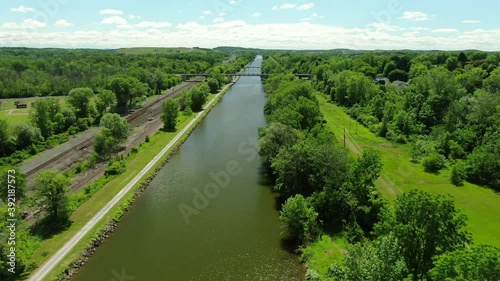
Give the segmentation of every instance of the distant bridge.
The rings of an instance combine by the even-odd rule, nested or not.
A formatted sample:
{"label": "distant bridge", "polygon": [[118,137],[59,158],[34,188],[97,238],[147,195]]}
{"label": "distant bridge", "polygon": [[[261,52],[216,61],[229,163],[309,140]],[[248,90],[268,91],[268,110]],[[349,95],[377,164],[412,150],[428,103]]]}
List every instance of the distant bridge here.
{"label": "distant bridge", "polygon": [[[239,76],[251,76],[255,77],[268,78],[271,74],[261,73],[261,67],[247,67],[240,73],[226,73],[222,74],[230,77]],[[204,77],[208,77],[211,75],[207,73],[189,73],[187,74],[175,74],[184,78],[183,79],[183,80],[187,80],[190,78],[200,76]],[[292,75],[294,75],[299,78],[302,79],[311,79],[313,75],[309,74],[296,73]]]}

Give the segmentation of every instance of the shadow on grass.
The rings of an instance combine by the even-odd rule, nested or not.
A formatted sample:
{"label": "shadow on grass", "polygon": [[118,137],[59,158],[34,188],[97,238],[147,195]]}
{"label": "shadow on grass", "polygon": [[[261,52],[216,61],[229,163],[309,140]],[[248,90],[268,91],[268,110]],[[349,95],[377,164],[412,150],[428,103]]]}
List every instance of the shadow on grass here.
{"label": "shadow on grass", "polygon": [[177,131],[177,129],[175,128],[171,128],[164,127],[163,126],[162,131],[169,133],[172,133]]}
{"label": "shadow on grass", "polygon": [[43,240],[48,239],[61,232],[67,230],[71,226],[72,222],[69,220],[62,222],[61,220],[55,219],[51,217],[47,217],[42,219],[36,223],[31,227],[31,231],[34,236],[38,236]]}

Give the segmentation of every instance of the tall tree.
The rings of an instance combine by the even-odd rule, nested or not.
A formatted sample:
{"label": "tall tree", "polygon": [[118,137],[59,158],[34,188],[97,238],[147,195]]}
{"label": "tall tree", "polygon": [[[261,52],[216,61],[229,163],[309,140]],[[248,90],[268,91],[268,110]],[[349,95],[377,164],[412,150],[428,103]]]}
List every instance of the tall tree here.
{"label": "tall tree", "polygon": [[36,183],[34,189],[36,193],[34,198],[37,206],[46,211],[49,218],[52,221],[63,224],[68,220],[72,210],[70,192],[69,186],[71,181],[67,176],[55,170],[46,170],[39,173],[36,177]]}
{"label": "tall tree", "polygon": [[171,100],[165,101],[162,105],[162,113],[161,118],[164,123],[164,125],[165,129],[170,130],[175,130],[176,125],[179,111],[179,106],[177,101],[173,99],[169,99]]}
{"label": "tall tree", "polygon": [[68,103],[75,108],[76,116],[82,118],[89,117],[91,110],[91,104],[94,94],[91,88],[75,88],[70,91],[68,95]]}
{"label": "tall tree", "polygon": [[500,276],[500,249],[487,245],[481,245],[474,247],[445,253],[437,258],[434,263],[435,264],[434,268],[430,271],[430,275],[433,281],[446,281],[450,280],[473,281],[479,280],[484,281],[497,281]]}
{"label": "tall tree", "polygon": [[400,244],[402,249],[401,253],[412,276],[414,281],[421,280],[428,277],[428,271],[432,268],[434,256],[442,254],[448,251],[463,249],[466,244],[470,242],[470,233],[464,230],[467,218],[456,209],[453,200],[440,195],[435,196],[420,190],[411,190],[398,197],[396,201],[394,214],[388,212],[384,212],[384,217],[380,223],[376,225],[376,232],[380,235],[388,234],[392,232]]}
{"label": "tall tree", "polygon": [[307,200],[301,195],[297,195],[290,198],[284,203],[280,212],[280,218],[283,222],[290,237],[296,239],[302,243],[310,242],[315,240],[319,234],[319,227],[317,221],[318,214]]}

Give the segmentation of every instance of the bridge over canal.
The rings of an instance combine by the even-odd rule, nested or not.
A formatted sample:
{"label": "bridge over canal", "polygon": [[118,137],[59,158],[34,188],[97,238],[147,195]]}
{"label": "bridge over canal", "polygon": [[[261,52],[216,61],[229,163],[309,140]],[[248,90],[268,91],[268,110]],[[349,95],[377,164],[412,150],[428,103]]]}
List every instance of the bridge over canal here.
{"label": "bridge over canal", "polygon": [[[261,67],[255,67],[249,66],[251,67],[246,67],[243,72],[237,73],[224,73],[224,75],[233,77],[236,76],[253,76],[257,77],[266,78],[270,76],[272,74],[266,73],[262,73],[262,71]],[[197,77],[199,76],[204,77],[208,77],[211,75],[207,73],[189,73],[187,74],[175,74],[184,78],[182,79],[184,80],[188,80],[193,77]],[[311,74],[294,73],[295,76],[301,79],[312,79],[313,74]]]}

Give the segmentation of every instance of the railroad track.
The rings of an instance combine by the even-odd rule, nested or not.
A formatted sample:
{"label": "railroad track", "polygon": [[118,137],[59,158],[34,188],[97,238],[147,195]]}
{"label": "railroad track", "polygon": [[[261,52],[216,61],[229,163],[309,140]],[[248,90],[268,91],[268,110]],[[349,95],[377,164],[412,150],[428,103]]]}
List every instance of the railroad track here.
{"label": "railroad track", "polygon": [[[142,108],[126,117],[125,118],[129,124],[130,124],[139,118],[147,115],[149,109],[153,115],[158,115],[161,111],[161,102],[167,99],[174,98],[184,91],[187,88],[192,87],[193,84],[203,81],[204,77],[196,77],[193,81],[189,81],[175,90],[175,91],[162,97],[156,101]],[[48,169],[51,165],[64,158],[70,155],[76,151],[83,149],[89,146],[93,143],[95,136],[90,136],[81,142],[47,161],[31,170],[26,172],[26,176],[30,178],[39,172]]]}
{"label": "railroad track", "polygon": [[78,150],[83,149],[91,145],[94,139],[94,137],[93,136],[84,140],[75,146],[63,152],[51,159],[38,166],[31,170],[26,173],[27,176],[30,177],[42,170],[44,170],[52,164],[63,158],[68,155]]}

